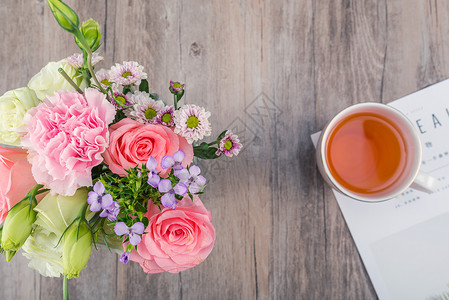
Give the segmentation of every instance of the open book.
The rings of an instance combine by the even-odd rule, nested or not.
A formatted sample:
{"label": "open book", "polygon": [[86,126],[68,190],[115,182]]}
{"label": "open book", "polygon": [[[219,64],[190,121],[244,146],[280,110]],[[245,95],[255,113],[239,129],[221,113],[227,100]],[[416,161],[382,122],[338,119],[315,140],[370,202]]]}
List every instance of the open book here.
{"label": "open book", "polygon": [[[449,299],[449,79],[441,82],[388,104],[406,115],[419,131],[423,149],[421,170],[438,179],[440,185],[436,193],[428,194],[412,189],[407,190],[395,199],[379,203],[367,203],[354,200],[335,191],[335,196],[377,293],[380,299]],[[314,144],[319,137],[319,132],[311,136]]]}

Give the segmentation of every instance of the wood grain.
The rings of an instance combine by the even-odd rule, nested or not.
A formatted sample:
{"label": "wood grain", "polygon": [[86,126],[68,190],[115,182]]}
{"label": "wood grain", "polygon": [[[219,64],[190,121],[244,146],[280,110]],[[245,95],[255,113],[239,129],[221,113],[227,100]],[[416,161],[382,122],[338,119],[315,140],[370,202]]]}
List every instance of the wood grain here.
{"label": "wood grain", "polygon": [[[168,83],[170,79],[185,81],[187,89],[185,101],[202,105],[212,112],[213,136],[228,126],[238,131],[246,146],[237,159],[200,163],[212,182],[202,200],[212,213],[217,235],[215,248],[207,260],[197,267],[179,274],[146,275],[137,264],[121,265],[117,256],[104,250],[94,251],[88,265],[79,278],[69,281],[71,299],[374,299],[376,295],[331,191],[323,182],[316,170],[310,134],[321,129],[334,114],[353,103],[372,101],[385,103],[447,78],[449,74],[449,4],[445,1],[399,0],[395,1],[271,0],[210,1],[190,0],[111,0],[83,1],[66,0],[84,20],[92,17],[102,25],[103,45],[100,51],[105,58],[102,68],[126,60],[135,60],[144,65],[149,77],[150,89],[169,100]],[[49,61],[56,61],[78,51],[69,34],[59,29],[44,0],[2,0],[0,7],[1,63],[0,93],[22,86]],[[19,254],[11,263],[0,262],[0,299],[59,299],[62,292],[62,279],[42,277],[27,267],[27,260]]]}

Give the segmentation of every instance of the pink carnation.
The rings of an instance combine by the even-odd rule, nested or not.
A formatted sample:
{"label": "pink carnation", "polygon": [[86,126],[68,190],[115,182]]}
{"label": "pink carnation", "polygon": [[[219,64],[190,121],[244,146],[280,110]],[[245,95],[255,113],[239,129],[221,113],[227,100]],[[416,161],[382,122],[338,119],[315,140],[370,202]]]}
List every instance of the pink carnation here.
{"label": "pink carnation", "polygon": [[113,105],[107,101],[105,95],[94,89],[85,89],[84,95],[76,92],[58,91],[54,96],[46,98],[42,103],[28,111],[24,120],[24,130],[26,134],[21,140],[23,146],[28,148],[29,158],[32,165],[32,173],[37,182],[48,186],[53,192],[67,196],[72,196],[79,187],[92,185],[91,169],[102,162],[103,158],[101,154],[106,150],[109,140],[108,126],[113,120],[115,116],[115,110]]}
{"label": "pink carnation", "polygon": [[194,195],[194,202],[187,196],[182,199],[178,204],[176,209],[164,208],[161,210],[155,205],[150,202],[148,211],[146,215],[149,220],[149,224],[145,231],[141,241],[137,247],[137,251],[133,250],[130,257],[132,261],[138,262],[146,273],[157,273],[164,272],[177,273],[195,266],[204,261],[213,249],[215,238],[215,230],[211,222],[211,213],[206,209],[198,196]]}

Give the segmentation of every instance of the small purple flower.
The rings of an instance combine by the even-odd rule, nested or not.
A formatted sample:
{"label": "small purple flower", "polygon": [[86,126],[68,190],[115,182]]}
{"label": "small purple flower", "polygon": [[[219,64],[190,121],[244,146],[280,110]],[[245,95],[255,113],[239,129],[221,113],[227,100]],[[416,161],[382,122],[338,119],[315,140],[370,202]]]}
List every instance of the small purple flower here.
{"label": "small purple flower", "polygon": [[124,235],[124,237],[125,237],[129,236],[129,240],[131,244],[135,246],[139,244],[141,240],[141,236],[140,235],[144,233],[145,228],[143,223],[141,222],[137,222],[130,227],[129,227],[123,222],[119,222],[115,224],[114,230],[117,235],[120,236]]}
{"label": "small purple flower", "polygon": [[89,191],[87,201],[89,205],[90,203],[90,210],[94,212],[98,212],[102,209],[106,209],[110,206],[112,205],[113,199],[111,195],[109,194],[103,195],[105,191],[105,187],[104,186],[101,182],[97,182],[93,187],[93,191]]}
{"label": "small purple flower", "polygon": [[194,165],[189,168],[189,170],[185,169],[174,171],[174,175],[180,179],[180,182],[184,183],[188,188],[190,192],[190,193],[195,194],[201,191],[201,188],[205,185],[207,181],[206,178],[201,175],[199,175],[201,172],[200,168]]}
{"label": "small purple flower", "polygon": [[161,166],[163,169],[167,169],[172,168],[175,170],[180,170],[184,168],[181,164],[185,157],[185,153],[181,150],[177,150],[173,155],[173,157],[171,156],[164,156],[161,161]]}
{"label": "small purple flower", "polygon": [[157,188],[160,181],[160,177],[158,174],[160,173],[156,170],[157,164],[157,162],[155,158],[151,156],[150,157],[147,162],[146,166],[149,172],[148,175],[148,179],[147,183],[151,185],[152,187]]}
{"label": "small purple flower", "polygon": [[124,264],[127,264],[129,262],[130,252],[125,251],[120,257],[120,261]]}
{"label": "small purple flower", "polygon": [[102,211],[99,216],[102,217],[106,217],[111,221],[116,221],[117,219],[117,217],[120,211],[120,206],[118,202],[117,201],[113,201],[111,205]]}
{"label": "small purple flower", "polygon": [[185,84],[181,84],[180,82],[176,82],[171,80],[169,89],[172,94],[179,94],[184,90]]}
{"label": "small purple flower", "polygon": [[158,188],[159,192],[164,193],[165,193],[161,198],[161,202],[164,207],[175,209],[176,207],[177,201],[175,195],[176,194],[182,196],[183,196],[187,193],[188,189],[186,185],[184,183],[180,182],[173,187],[172,182],[168,179],[164,179],[160,181]]}
{"label": "small purple flower", "polygon": [[156,123],[169,127],[174,126],[174,107],[172,106],[168,106],[158,112],[156,119]]}

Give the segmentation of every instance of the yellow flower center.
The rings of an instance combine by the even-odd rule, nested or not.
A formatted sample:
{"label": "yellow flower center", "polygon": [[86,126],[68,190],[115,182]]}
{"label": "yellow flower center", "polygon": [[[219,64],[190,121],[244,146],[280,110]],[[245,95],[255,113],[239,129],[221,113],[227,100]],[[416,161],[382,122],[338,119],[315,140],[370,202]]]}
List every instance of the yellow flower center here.
{"label": "yellow flower center", "polygon": [[101,83],[107,86],[109,86],[111,84],[109,80],[107,79],[105,79],[101,81]]}
{"label": "yellow flower center", "polygon": [[230,140],[228,140],[224,143],[224,147],[226,150],[230,150],[232,148],[233,144]]}
{"label": "yellow flower center", "polygon": [[133,75],[129,72],[126,72],[122,74],[122,77],[126,78],[130,76],[131,76]]}
{"label": "yellow flower center", "polygon": [[121,105],[125,105],[126,101],[126,99],[122,96],[117,96],[116,98],[117,102]]}
{"label": "yellow flower center", "polygon": [[157,114],[156,110],[155,110],[152,108],[148,108],[145,112],[145,117],[149,120],[153,119]]}
{"label": "yellow flower center", "polygon": [[186,122],[187,127],[190,128],[196,128],[198,126],[199,122],[199,121],[197,117],[192,115],[193,116],[190,116]]}
{"label": "yellow flower center", "polygon": [[170,113],[167,113],[163,115],[162,118],[162,122],[167,123],[171,122],[172,118]]}

